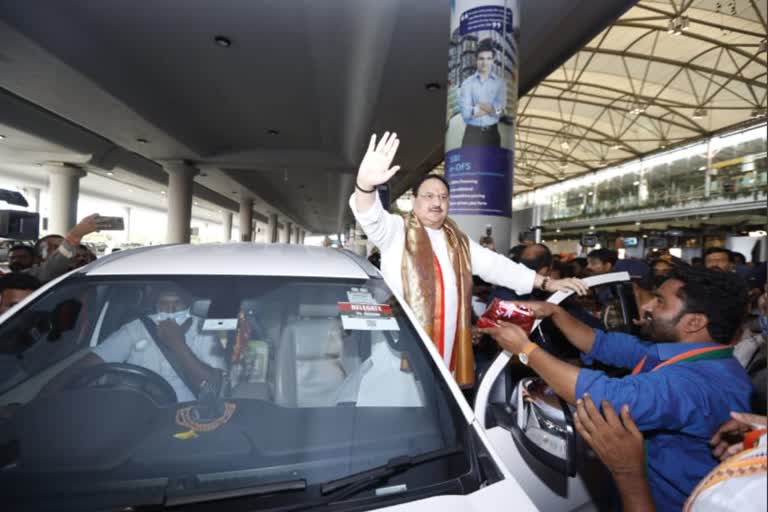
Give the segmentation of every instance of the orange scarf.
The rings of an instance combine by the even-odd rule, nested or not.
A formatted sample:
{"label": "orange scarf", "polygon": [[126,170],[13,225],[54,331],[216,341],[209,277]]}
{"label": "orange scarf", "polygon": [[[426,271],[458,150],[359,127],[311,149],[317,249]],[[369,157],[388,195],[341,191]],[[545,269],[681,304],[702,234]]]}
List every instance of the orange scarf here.
{"label": "orange scarf", "polygon": [[[402,275],[404,298],[416,315],[419,322],[441,352],[444,350],[443,344],[444,322],[452,319],[444,319],[444,292],[442,285],[441,272],[445,272],[449,269],[441,269],[434,254],[428,234],[412,211],[405,219],[405,249],[403,254]],[[464,388],[474,385],[474,359],[471,338],[471,309],[472,277],[469,244],[468,238],[451,219],[446,218],[443,228],[446,238],[449,255],[456,277],[458,301],[457,325],[451,361],[451,366],[458,384]]]}

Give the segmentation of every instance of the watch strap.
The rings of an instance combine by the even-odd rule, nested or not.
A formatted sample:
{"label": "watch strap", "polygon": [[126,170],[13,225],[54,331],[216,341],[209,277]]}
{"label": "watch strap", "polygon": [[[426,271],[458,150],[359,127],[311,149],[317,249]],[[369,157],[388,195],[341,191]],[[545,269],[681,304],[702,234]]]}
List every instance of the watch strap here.
{"label": "watch strap", "polygon": [[524,353],[527,357],[528,356],[537,349],[540,348],[538,344],[529,341],[526,344],[522,349],[520,353]]}

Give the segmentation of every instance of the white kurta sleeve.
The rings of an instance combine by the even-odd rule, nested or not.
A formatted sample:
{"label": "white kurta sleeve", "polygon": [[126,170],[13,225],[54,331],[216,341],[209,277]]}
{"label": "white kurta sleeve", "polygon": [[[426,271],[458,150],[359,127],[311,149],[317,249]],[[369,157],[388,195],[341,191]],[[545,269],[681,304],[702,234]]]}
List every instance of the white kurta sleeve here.
{"label": "white kurta sleeve", "polygon": [[355,218],[371,243],[372,243],[382,251],[388,247],[403,228],[404,221],[402,217],[390,213],[384,210],[377,192],[373,206],[364,212],[359,212],[355,206],[355,198],[354,194],[350,197],[349,204]]}
{"label": "white kurta sleeve", "polygon": [[504,286],[513,290],[520,295],[530,294],[533,290],[536,272],[500,254],[485,248],[470,239],[469,243],[472,269],[473,274],[477,275],[487,282],[496,285]]}

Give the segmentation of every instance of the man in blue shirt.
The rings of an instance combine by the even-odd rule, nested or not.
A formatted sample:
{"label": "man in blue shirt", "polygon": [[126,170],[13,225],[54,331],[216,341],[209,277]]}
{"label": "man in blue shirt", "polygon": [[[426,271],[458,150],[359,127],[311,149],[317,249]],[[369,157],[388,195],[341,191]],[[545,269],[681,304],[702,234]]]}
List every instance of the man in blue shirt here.
{"label": "man in blue shirt", "polygon": [[648,478],[655,503],[659,510],[679,510],[695,486],[717,463],[707,442],[723,422],[728,421],[730,410],[748,410],[752,387],[748,376],[732,354],[731,342],[738,330],[746,309],[747,295],[743,282],[735,274],[688,267],[675,269],[670,277],[654,293],[654,299],[643,306],[643,336],[648,342],[624,333],[607,333],[589,327],[557,306],[543,302],[524,303],[535,310],[538,317],[550,317],[582,355],[585,362],[597,361],[633,370],[632,374],[622,378],[610,378],[604,372],[577,367],[559,360],[529,341],[526,333],[512,323],[486,330],[507,350],[519,355],[563,398],[572,403],[578,398],[589,394],[597,404],[607,399],[617,411],[627,404],[646,440]]}
{"label": "man in blue shirt", "polygon": [[498,122],[506,106],[506,87],[503,75],[498,77],[492,71],[494,63],[495,50],[490,39],[485,39],[479,42],[476,52],[476,60],[477,72],[465,79],[460,88],[460,103],[461,113],[466,127],[461,146],[500,146],[500,136],[498,128]]}

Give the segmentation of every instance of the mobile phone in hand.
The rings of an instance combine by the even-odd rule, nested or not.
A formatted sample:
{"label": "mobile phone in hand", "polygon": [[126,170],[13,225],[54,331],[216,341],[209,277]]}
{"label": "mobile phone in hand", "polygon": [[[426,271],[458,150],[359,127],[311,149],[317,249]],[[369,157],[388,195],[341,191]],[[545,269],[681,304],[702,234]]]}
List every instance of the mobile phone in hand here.
{"label": "mobile phone in hand", "polygon": [[97,225],[99,230],[103,231],[107,230],[112,231],[121,231],[125,229],[124,224],[124,219],[120,217],[99,216],[96,220]]}

